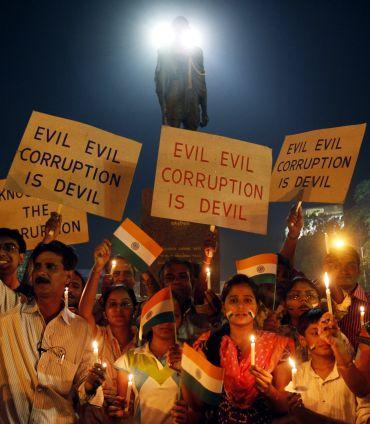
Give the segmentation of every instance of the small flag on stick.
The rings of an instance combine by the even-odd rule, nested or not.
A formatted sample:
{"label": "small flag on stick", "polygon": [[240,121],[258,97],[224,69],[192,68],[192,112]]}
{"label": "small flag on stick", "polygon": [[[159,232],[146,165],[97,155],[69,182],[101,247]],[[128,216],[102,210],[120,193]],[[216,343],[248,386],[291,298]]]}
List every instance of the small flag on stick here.
{"label": "small flag on stick", "polygon": [[277,261],[278,259],[276,254],[261,254],[242,260],[236,261],[236,266],[238,274],[243,274],[247,276],[253,280],[257,284],[268,283],[275,284],[276,280],[277,268]]}
{"label": "small flag on stick", "polygon": [[171,293],[171,289],[168,287],[161,290],[152,296],[143,307],[140,320],[139,339],[142,340],[142,337],[148,333],[153,326],[169,322],[175,322],[174,309],[173,301]]}
{"label": "small flag on stick", "polygon": [[190,391],[203,402],[212,405],[216,405],[220,402],[223,386],[224,369],[213,365],[200,353],[191,348],[188,344],[184,343],[181,364],[181,381],[187,388]]}
{"label": "small flag on stick", "polygon": [[117,253],[121,254],[124,257],[134,266],[141,271],[145,271],[156,259],[162,253],[163,249],[139,227],[129,219],[127,217],[121,224],[114,233],[112,239],[112,250]]}

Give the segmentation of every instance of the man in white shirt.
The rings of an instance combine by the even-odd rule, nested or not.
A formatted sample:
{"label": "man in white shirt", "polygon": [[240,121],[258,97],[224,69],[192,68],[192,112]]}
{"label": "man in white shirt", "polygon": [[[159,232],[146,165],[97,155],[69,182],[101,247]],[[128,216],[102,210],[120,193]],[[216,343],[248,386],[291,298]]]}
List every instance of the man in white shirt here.
{"label": "man in white shirt", "polygon": [[100,386],[104,380],[104,370],[97,364],[93,366],[92,345],[89,327],[85,320],[69,311],[62,302],[64,289],[72,271],[75,267],[77,259],[73,249],[57,241],[48,244],[41,244],[34,251],[32,255],[33,266],[32,279],[35,295],[34,301],[22,303],[16,293],[0,281],[0,321],[0,423],[36,424],[53,423],[73,423],[76,419],[73,403],[73,395],[77,393],[81,402],[88,401],[101,407],[103,398]]}

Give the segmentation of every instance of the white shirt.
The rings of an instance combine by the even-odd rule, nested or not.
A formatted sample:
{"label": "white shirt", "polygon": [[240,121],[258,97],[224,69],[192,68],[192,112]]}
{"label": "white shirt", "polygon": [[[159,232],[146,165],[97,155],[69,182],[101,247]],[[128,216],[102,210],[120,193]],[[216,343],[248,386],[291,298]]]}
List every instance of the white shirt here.
{"label": "white shirt", "polygon": [[[369,399],[359,399],[352,393],[339,373],[336,364],[330,374],[324,380],[311,368],[311,361],[307,361],[298,366],[296,377],[296,385],[305,387],[307,389],[300,393],[305,407],[317,413],[334,419],[341,420],[347,423],[366,424],[367,420],[370,416],[370,406]],[[292,382],[284,390],[294,392]]]}

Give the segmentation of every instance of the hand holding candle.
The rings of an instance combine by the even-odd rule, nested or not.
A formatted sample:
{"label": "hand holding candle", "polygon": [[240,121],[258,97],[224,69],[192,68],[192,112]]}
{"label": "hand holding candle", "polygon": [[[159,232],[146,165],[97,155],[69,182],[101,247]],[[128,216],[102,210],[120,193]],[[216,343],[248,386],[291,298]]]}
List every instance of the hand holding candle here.
{"label": "hand holding candle", "polygon": [[330,314],[333,314],[331,297],[330,288],[329,289],[330,282],[329,277],[327,272],[325,272],[324,277],[324,281],[326,289],[326,295],[327,299],[328,311]]}
{"label": "hand holding candle", "polygon": [[255,336],[253,335],[250,336],[251,348],[250,356],[251,358],[251,365],[252,367],[255,366]]}

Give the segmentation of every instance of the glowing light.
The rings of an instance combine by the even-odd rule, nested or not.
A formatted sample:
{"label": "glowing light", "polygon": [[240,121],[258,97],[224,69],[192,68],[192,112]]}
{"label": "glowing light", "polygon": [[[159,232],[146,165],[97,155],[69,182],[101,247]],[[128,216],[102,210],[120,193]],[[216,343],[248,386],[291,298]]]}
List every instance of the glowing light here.
{"label": "glowing light", "polygon": [[324,275],[324,282],[326,289],[329,289],[330,282],[329,277],[327,272],[325,272]]}
{"label": "glowing light", "polygon": [[180,34],[176,34],[171,24],[165,23],[161,23],[154,27],[151,33],[151,38],[153,46],[157,49],[171,46],[175,43],[178,43],[182,48],[189,49],[195,46],[200,46],[202,41],[200,31],[192,26],[188,29],[183,30]]}
{"label": "glowing light", "polygon": [[332,242],[333,247],[337,249],[341,249],[341,248],[345,247],[346,243],[344,239],[342,238],[336,237],[338,238],[335,238]]}

